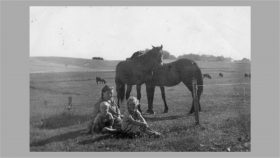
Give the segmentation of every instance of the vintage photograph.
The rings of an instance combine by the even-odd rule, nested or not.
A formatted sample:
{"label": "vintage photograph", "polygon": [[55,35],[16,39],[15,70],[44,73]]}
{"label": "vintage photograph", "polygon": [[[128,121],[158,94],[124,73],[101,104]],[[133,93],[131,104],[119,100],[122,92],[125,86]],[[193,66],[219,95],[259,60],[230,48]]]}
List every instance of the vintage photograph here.
{"label": "vintage photograph", "polygon": [[251,6],[245,6],[30,6],[29,11],[29,35],[30,97],[30,152],[36,152],[212,152],[251,152]]}

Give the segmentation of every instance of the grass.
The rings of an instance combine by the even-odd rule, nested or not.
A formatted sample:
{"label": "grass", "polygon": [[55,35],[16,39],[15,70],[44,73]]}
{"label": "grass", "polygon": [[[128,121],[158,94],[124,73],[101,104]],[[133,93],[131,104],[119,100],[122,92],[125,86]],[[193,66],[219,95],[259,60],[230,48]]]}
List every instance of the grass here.
{"label": "grass", "polygon": [[[250,85],[232,85],[222,86],[213,84],[238,83],[250,83],[250,79],[244,77],[244,72],[249,72],[250,66],[238,63],[198,63],[204,73],[208,73],[212,76],[212,80],[204,79],[205,88],[201,98],[202,112],[200,112],[200,126],[194,126],[194,115],[188,115],[191,105],[191,94],[183,84],[166,88],[166,97],[170,112],[162,114],[164,108],[159,88],[155,91],[154,107],[155,115],[144,115],[151,128],[162,133],[162,137],[157,139],[156,138],[142,137],[133,139],[125,138],[110,137],[102,135],[84,135],[80,134],[81,130],[85,129],[94,104],[100,96],[100,91],[103,85],[95,83],[95,77],[98,76],[105,78],[109,85],[114,85],[114,72],[71,72],[49,73],[38,73],[30,75],[30,151],[120,151],[164,151],[187,151],[236,152],[247,152],[251,150],[250,145],[251,140],[250,117]],[[141,103],[143,111],[147,111],[145,86],[143,86]],[[73,98],[73,107],[71,111],[66,110],[69,95]],[[224,74],[224,78],[220,78],[216,75],[222,70]],[[132,95],[136,96],[135,88],[133,88]],[[125,107],[123,104],[121,108],[122,113]]]}

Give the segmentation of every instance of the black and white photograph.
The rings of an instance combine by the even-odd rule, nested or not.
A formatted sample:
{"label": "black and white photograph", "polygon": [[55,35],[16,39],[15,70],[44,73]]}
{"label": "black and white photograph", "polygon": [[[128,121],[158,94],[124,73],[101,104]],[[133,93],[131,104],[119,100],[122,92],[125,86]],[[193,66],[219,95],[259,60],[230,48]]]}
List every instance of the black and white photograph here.
{"label": "black and white photograph", "polygon": [[29,145],[30,152],[251,152],[251,78],[255,78],[251,71],[251,6],[246,6],[29,6],[29,76],[30,89],[29,122]]}

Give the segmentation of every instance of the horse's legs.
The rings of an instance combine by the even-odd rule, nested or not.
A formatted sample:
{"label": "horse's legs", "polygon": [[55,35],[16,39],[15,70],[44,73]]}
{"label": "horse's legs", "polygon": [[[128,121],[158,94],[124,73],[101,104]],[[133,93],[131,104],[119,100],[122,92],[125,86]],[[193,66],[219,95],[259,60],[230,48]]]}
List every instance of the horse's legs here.
{"label": "horse's legs", "polygon": [[139,101],[139,103],[138,110],[142,113],[140,101],[141,97],[141,85],[139,84],[136,85],[137,93],[137,98]]}
{"label": "horse's legs", "polygon": [[201,111],[200,99],[202,92],[201,88],[198,87],[198,89],[197,93],[198,99],[199,111]]}
{"label": "horse's legs", "polygon": [[[189,112],[189,114],[192,114],[194,111],[194,99],[193,92],[192,83],[190,82],[191,83],[184,82],[184,83],[191,92],[193,100],[192,101],[192,106]],[[198,103],[199,111],[201,111],[200,100],[201,92],[198,91],[200,90],[197,91]]]}
{"label": "horse's legs", "polygon": [[126,101],[129,97],[131,92],[132,86],[133,85],[127,85],[126,96]]}
{"label": "horse's legs", "polygon": [[153,107],[153,100],[155,88],[155,86],[147,84],[146,85],[146,90],[148,101],[148,108],[147,113],[154,114]]}
{"label": "horse's legs", "polygon": [[167,113],[168,112],[168,108],[165,97],[165,90],[164,86],[160,86],[160,87],[162,98],[163,99],[165,108],[164,109],[164,113]]}
{"label": "horse's legs", "polygon": [[141,85],[136,85],[137,94],[137,98],[140,102],[141,96]]}
{"label": "horse's legs", "polygon": [[192,102],[192,106],[189,112],[189,114],[192,114],[194,111],[194,101],[193,90],[191,81],[189,82],[184,82],[183,80],[183,82],[185,85],[190,91],[193,99]]}

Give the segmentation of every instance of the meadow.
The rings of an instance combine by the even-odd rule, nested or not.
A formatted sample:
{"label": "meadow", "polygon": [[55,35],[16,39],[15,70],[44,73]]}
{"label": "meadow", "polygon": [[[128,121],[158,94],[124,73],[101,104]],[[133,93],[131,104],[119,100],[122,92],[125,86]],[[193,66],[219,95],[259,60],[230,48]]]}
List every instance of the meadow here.
{"label": "meadow", "polygon": [[[96,84],[95,79],[96,75],[106,79],[108,85],[115,86],[114,79],[115,72],[113,71],[116,63],[115,61],[98,61],[94,62],[86,59],[79,61],[73,59],[70,61],[39,59],[32,58],[31,62],[30,85],[30,151],[156,151],[160,151],[164,152],[169,151],[210,151],[217,152],[221,151],[234,152],[247,152],[251,150],[251,128],[250,78],[245,78],[244,73],[250,72],[250,63],[199,62],[197,62],[203,73],[209,73],[213,79],[204,79],[204,89],[201,99],[202,112],[199,113],[200,121],[200,125],[196,127],[194,116],[188,114],[192,101],[191,94],[182,83],[173,87],[166,87],[166,97],[169,108],[169,113],[162,113],[164,109],[159,88],[157,87],[155,92],[154,107],[155,115],[143,114],[151,128],[162,133],[161,138],[156,138],[142,137],[133,139],[125,138],[117,138],[99,134],[91,135],[84,135],[79,133],[86,128],[86,127],[94,104],[100,96],[100,91],[104,84]],[[147,111],[147,101],[146,96],[145,87],[143,84],[141,104],[143,111]],[[73,108],[70,110],[65,109],[68,103],[68,97],[72,97]],[[125,108],[125,101],[121,106],[121,111],[124,112]],[[130,94],[136,96],[135,86]],[[225,76],[222,78],[218,76],[220,72]]]}

